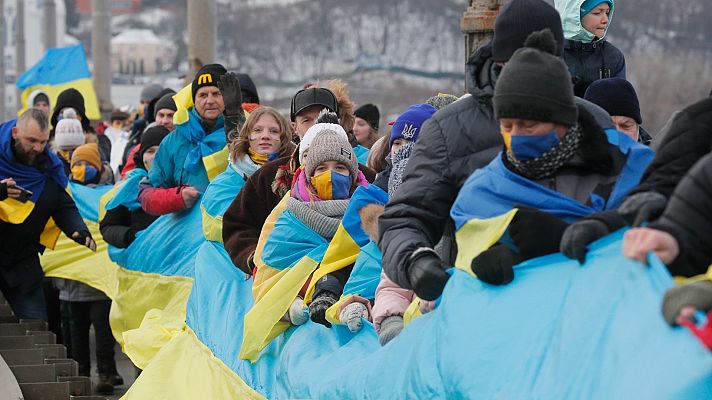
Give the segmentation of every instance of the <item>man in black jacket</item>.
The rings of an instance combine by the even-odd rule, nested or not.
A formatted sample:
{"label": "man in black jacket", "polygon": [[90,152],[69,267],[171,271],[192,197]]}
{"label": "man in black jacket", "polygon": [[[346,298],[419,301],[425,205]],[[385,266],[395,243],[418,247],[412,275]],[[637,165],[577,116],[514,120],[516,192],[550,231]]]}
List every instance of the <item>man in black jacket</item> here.
{"label": "man in black jacket", "polygon": [[10,121],[0,125],[0,179],[3,183],[0,187],[0,271],[0,289],[19,318],[32,319],[47,319],[47,314],[42,287],[43,273],[38,256],[46,248],[41,242],[41,236],[45,231],[50,219],[69,237],[95,251],[96,246],[71,197],[66,191],[67,179],[60,160],[47,149],[49,131],[47,115],[41,110],[29,109],[16,121]]}
{"label": "man in black jacket", "polygon": [[[563,53],[563,33],[559,14],[552,6],[540,0],[512,0],[496,19],[493,42],[481,48],[468,60],[466,78],[470,96],[460,100],[439,111],[423,125],[422,132],[415,146],[398,193],[391,199],[379,221],[379,246],[383,253],[383,267],[387,276],[403,288],[412,289],[422,299],[433,300],[439,297],[449,276],[443,268],[454,264],[454,249],[449,249],[448,244],[454,243],[453,230],[449,215],[450,209],[461,187],[473,171],[488,164],[503,147],[498,121],[493,117],[492,98],[497,77],[501,68],[532,32],[548,28],[554,33],[558,45],[557,56]],[[443,259],[432,249],[443,237]]]}

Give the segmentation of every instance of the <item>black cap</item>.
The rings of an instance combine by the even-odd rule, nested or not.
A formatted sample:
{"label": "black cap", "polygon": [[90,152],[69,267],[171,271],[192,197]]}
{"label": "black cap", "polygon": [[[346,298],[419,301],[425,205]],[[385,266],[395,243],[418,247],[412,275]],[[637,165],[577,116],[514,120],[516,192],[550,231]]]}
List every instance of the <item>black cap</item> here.
{"label": "black cap", "polygon": [[334,93],[325,88],[308,88],[306,89],[302,89],[295,94],[292,100],[291,106],[290,117],[293,123],[296,119],[297,115],[306,108],[315,105],[320,105],[338,114],[338,103]]}
{"label": "black cap", "polygon": [[192,96],[194,100],[196,93],[201,87],[213,86],[217,87],[221,77],[223,75],[228,71],[220,64],[207,64],[200,68],[200,69],[196,74],[192,83]]}
{"label": "black cap", "polygon": [[56,127],[59,114],[64,108],[68,108],[70,107],[76,110],[77,114],[81,116],[81,123],[85,131],[87,131],[90,125],[90,120],[86,117],[85,108],[84,96],[77,89],[71,88],[65,90],[58,95],[50,121],[52,126]]}
{"label": "black cap", "polygon": [[169,109],[177,112],[177,107],[173,98],[175,92],[171,90],[170,92],[166,93],[159,98],[152,106],[154,119],[158,111],[162,109]]}
{"label": "black cap", "polygon": [[248,74],[244,73],[236,73],[241,90],[243,98],[243,103],[253,103],[260,104],[259,96],[255,85],[251,78]]}
{"label": "black cap", "polygon": [[143,132],[141,136],[140,146],[139,151],[135,152],[134,162],[139,167],[145,169],[145,165],[143,163],[143,155],[147,149],[155,145],[159,145],[166,136],[170,133],[167,128],[161,125],[154,125]]}
{"label": "black cap", "polygon": [[379,127],[380,113],[378,107],[374,105],[369,103],[370,104],[365,104],[354,111],[354,116],[360,118],[364,120],[377,132]]}
{"label": "black cap", "polygon": [[493,60],[497,62],[505,62],[509,60],[517,49],[522,48],[527,38],[531,33],[545,29],[550,29],[558,45],[555,55],[560,57],[563,53],[564,39],[561,17],[554,7],[542,0],[513,0],[504,7],[496,18],[492,46]]}
{"label": "black cap", "polygon": [[585,92],[584,99],[596,104],[607,111],[612,116],[625,116],[633,119],[639,124],[643,123],[638,98],[634,88],[631,83],[624,79],[620,78],[609,78],[594,81]]}

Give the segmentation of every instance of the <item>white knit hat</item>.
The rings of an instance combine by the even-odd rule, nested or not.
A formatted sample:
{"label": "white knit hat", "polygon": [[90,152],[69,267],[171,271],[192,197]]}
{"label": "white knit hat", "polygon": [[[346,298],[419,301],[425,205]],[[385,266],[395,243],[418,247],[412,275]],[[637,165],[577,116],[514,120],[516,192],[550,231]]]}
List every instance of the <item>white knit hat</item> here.
{"label": "white knit hat", "polygon": [[[328,131],[333,132],[342,137],[348,141],[348,137],[342,126],[338,124],[338,118],[337,114],[332,112],[325,108],[319,115],[317,119],[317,123],[308,129],[304,136],[301,140],[299,146],[299,160],[300,164],[304,164],[304,153],[311,145],[315,137],[323,131]],[[328,122],[321,122],[323,121],[330,121]]]}
{"label": "white knit hat", "polygon": [[85,138],[82,126],[80,120],[68,118],[58,121],[55,131],[55,143],[59,149],[66,150],[75,148],[85,143]]}

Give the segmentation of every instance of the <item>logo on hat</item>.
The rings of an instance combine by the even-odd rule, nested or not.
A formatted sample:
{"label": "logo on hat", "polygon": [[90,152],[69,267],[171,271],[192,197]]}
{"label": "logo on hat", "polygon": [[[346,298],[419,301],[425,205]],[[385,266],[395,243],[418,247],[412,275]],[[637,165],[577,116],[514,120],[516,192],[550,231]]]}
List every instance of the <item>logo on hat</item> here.
{"label": "logo on hat", "polygon": [[207,83],[213,83],[212,75],[208,73],[206,73],[199,76],[197,81],[198,85],[201,85]]}
{"label": "logo on hat", "polygon": [[417,133],[418,127],[415,126],[411,124],[405,124],[402,134],[402,136],[406,139],[412,139]]}
{"label": "logo on hat", "polygon": [[352,158],[352,152],[349,150],[342,147],[340,150],[341,155],[347,157],[350,161]]}

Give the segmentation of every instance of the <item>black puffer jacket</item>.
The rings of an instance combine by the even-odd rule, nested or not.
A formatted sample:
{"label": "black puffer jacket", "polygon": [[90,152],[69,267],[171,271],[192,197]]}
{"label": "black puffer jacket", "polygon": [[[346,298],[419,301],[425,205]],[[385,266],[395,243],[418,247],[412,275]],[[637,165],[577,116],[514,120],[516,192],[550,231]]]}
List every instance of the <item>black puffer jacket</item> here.
{"label": "black puffer jacket", "polygon": [[618,78],[626,78],[626,72],[625,59],[621,51],[613,45],[605,40],[601,40],[593,43],[586,43],[570,40],[566,40],[564,54],[564,59],[572,76],[574,84],[574,90],[576,95],[582,97],[590,84],[599,79],[619,77]]}
{"label": "black puffer jacket", "polygon": [[[471,95],[454,103],[439,111],[424,124],[405,171],[403,181],[396,195],[391,199],[379,221],[379,246],[383,253],[383,265],[385,273],[396,283],[405,288],[410,288],[406,273],[407,267],[405,263],[415,249],[422,247],[432,248],[443,236],[446,225],[450,226],[448,235],[453,236],[449,213],[460,188],[473,171],[486,165],[493,159],[503,146],[498,123],[495,119],[492,106],[496,68],[491,59],[491,45],[486,45],[478,50],[467,63],[467,85]],[[452,265],[452,260],[444,259],[444,263]]]}
{"label": "black puffer jacket", "polygon": [[652,228],[663,230],[671,234],[677,239],[680,249],[680,254],[668,267],[671,273],[678,276],[692,276],[705,273],[712,260],[712,154],[708,154],[697,163],[682,180],[673,193],[663,215],[657,222],[650,224]]}

